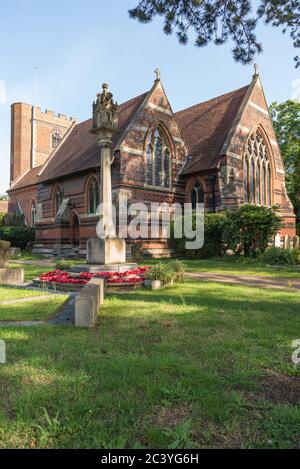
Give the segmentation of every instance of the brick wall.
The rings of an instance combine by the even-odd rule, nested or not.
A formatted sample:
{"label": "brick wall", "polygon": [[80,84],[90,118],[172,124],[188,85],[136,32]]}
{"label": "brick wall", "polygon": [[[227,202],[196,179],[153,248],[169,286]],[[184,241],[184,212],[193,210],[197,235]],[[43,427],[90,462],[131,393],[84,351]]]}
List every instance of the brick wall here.
{"label": "brick wall", "polygon": [[57,131],[63,137],[68,129],[72,125],[73,119],[61,114],[56,115],[51,111],[42,112],[40,108],[24,103],[14,103],[11,107],[11,165],[10,182],[15,181],[29,170],[44,163],[53,151],[52,142],[52,132]]}

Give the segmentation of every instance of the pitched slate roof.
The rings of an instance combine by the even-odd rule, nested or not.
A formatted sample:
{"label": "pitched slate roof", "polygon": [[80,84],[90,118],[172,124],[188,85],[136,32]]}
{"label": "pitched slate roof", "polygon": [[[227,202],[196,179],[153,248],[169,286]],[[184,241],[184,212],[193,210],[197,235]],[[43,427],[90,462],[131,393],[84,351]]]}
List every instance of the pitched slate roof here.
{"label": "pitched slate roof", "polygon": [[190,158],[183,169],[182,174],[189,174],[195,172],[216,168],[219,162],[221,149],[232,126],[234,120],[246,94],[249,87],[246,86],[239,89],[201,103],[175,113],[176,119],[181,130],[182,135],[186,143]]}
{"label": "pitched slate roof", "polygon": [[9,190],[19,189],[25,187],[37,184],[38,183],[38,179],[39,173],[42,169],[42,165],[39,166],[34,168],[24,174],[24,176],[19,179],[13,184]]}
{"label": "pitched slate roof", "polygon": [[[55,179],[70,174],[99,166],[100,162],[100,155],[97,146],[97,136],[89,132],[92,128],[92,118],[75,126],[69,135],[46,165],[39,178],[39,182]],[[121,136],[131,121],[141,105],[148,93],[147,92],[124,103],[119,106],[119,124],[118,131],[112,136],[113,147],[117,144]]]}

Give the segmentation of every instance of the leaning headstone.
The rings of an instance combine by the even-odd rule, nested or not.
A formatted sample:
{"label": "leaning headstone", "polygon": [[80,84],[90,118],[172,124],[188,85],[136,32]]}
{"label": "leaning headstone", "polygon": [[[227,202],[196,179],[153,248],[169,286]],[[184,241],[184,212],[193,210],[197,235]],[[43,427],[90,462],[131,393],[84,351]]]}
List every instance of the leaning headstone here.
{"label": "leaning headstone", "polygon": [[10,251],[10,247],[11,243],[7,241],[0,240],[0,285],[19,285],[24,283],[24,269],[20,268],[8,268],[7,262],[9,258]]}
{"label": "leaning headstone", "polygon": [[283,245],[284,249],[289,249],[290,247],[290,242],[289,235],[285,235],[284,238],[284,243]]}
{"label": "leaning headstone", "polygon": [[274,241],[274,247],[276,247],[280,248],[281,246],[281,238],[280,234],[276,234]]}
{"label": "leaning headstone", "polygon": [[11,243],[7,241],[0,240],[0,268],[5,268],[7,264],[7,260],[8,260]]}

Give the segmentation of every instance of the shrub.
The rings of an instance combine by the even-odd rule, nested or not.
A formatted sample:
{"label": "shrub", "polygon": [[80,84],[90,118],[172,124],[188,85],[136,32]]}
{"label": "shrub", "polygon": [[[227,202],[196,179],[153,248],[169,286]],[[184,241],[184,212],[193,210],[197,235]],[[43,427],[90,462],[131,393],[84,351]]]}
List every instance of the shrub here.
{"label": "shrub", "polygon": [[181,282],[183,281],[183,277],[185,272],[185,268],[184,263],[177,259],[173,262],[172,262],[170,266],[175,276],[175,281]]}
{"label": "shrub", "polygon": [[146,280],[153,281],[159,280],[160,281],[162,285],[166,285],[170,283],[171,283],[173,279],[174,281],[175,273],[171,266],[166,264],[160,263],[158,263],[151,267],[147,272],[145,276]]}
{"label": "shrub", "polygon": [[[204,244],[202,248],[198,249],[186,249],[186,242],[189,241],[185,236],[179,239],[174,238],[174,220],[171,225],[170,242],[171,246],[177,254],[180,254],[190,258],[206,258],[219,256],[223,254],[223,245],[222,238],[225,222],[226,224],[227,217],[226,213],[206,213],[204,216]],[[192,226],[194,231],[196,227],[196,214],[190,215],[176,219],[176,222],[181,222],[183,227],[188,217],[192,216]]]}
{"label": "shrub", "polygon": [[28,244],[34,241],[34,236],[35,230],[32,228],[20,226],[0,226],[0,239],[10,241],[12,247],[17,247],[25,250]]}
{"label": "shrub", "polygon": [[74,262],[67,260],[62,259],[57,261],[56,260],[55,266],[56,270],[69,271],[71,270],[74,265]]}
{"label": "shrub", "polygon": [[294,249],[292,250],[296,264],[300,264],[300,248],[296,248],[298,249]]}
{"label": "shrub", "polygon": [[223,239],[227,246],[238,253],[244,253],[244,257],[256,257],[265,251],[269,243],[282,226],[281,222],[281,218],[278,214],[278,207],[268,207],[249,204],[245,204],[238,209],[228,213],[228,217],[223,234]]}
{"label": "shrub", "polygon": [[270,265],[292,265],[296,264],[295,257],[293,250],[285,249],[277,247],[274,247],[267,249],[261,257],[262,261]]}
{"label": "shrub", "polygon": [[7,213],[1,214],[0,221],[0,225],[3,226],[11,227],[16,226],[26,227],[24,215],[16,212],[11,212]]}

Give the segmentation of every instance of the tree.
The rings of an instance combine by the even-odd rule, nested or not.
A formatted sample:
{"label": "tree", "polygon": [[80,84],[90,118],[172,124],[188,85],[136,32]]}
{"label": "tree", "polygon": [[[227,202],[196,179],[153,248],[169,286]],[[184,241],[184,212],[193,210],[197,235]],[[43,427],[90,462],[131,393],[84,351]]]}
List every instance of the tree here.
{"label": "tree", "polygon": [[0,201],[7,201],[8,199],[8,195],[6,194],[0,194]]}
{"label": "tree", "polygon": [[285,166],[286,174],[286,184],[288,194],[293,204],[298,220],[300,217],[300,102],[298,101],[289,100],[282,103],[273,102],[270,107],[270,111]]}
{"label": "tree", "polygon": [[[195,45],[199,47],[205,46],[211,42],[220,45],[231,39],[234,43],[233,56],[235,60],[244,64],[251,62],[256,53],[262,52],[262,46],[256,39],[255,29],[258,22],[263,21],[275,27],[281,27],[284,33],[288,30],[295,47],[300,47],[300,5],[299,0],[261,0],[256,13],[251,14],[251,0],[140,0],[137,6],[129,11],[130,17],[138,20],[143,23],[148,23],[157,15],[164,16],[164,32],[169,35],[175,30],[180,43],[186,44],[191,33],[196,34]],[[296,67],[300,66],[300,57],[295,57]]]}

